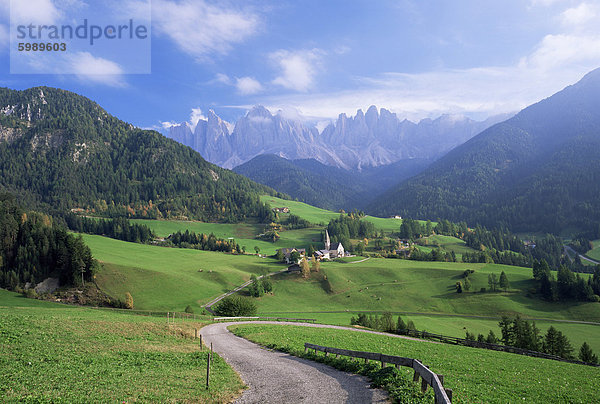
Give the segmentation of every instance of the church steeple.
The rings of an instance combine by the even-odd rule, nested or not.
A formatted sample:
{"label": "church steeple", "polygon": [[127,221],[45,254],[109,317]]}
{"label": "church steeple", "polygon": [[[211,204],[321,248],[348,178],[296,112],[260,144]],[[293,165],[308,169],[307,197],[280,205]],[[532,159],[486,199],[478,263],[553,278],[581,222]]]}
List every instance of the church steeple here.
{"label": "church steeple", "polygon": [[330,240],[329,233],[328,235],[328,231],[326,228],[326,233],[325,248],[326,250],[330,250],[330,244],[331,246]]}

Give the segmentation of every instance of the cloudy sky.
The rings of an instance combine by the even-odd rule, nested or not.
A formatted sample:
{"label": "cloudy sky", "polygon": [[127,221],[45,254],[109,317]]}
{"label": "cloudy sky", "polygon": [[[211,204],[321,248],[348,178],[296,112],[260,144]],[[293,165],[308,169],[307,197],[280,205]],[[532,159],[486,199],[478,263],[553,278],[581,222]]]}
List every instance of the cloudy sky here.
{"label": "cloudy sky", "polygon": [[[51,74],[10,74],[10,0],[0,0],[0,85],[17,89],[46,85],[74,91],[98,102],[111,113],[140,127],[166,128],[171,122],[196,121],[210,108],[225,119],[233,121],[254,104],[263,104],[273,111],[280,109],[317,121],[333,119],[341,112],[352,114],[373,104],[413,120],[447,113],[462,114],[478,119],[499,113],[515,111],[548,96],[581,78],[585,73],[600,66],[600,0],[455,0],[451,1],[429,0],[275,0],[216,1],[200,0],[151,0],[151,74],[127,74],[129,70],[106,46],[75,54]],[[94,20],[95,0],[13,0],[13,11],[37,21],[50,20],[57,24],[72,22],[84,16]],[[146,0],[103,0],[117,14],[143,19]]]}

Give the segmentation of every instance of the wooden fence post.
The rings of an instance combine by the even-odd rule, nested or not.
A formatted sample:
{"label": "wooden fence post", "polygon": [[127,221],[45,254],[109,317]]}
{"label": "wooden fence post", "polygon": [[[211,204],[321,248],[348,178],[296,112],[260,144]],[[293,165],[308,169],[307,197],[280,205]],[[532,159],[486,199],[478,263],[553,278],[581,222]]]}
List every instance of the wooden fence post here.
{"label": "wooden fence post", "polygon": [[207,355],[207,364],[206,383],[206,389],[210,388],[209,387],[210,373],[210,365],[212,358],[211,359],[211,355],[210,351]]}
{"label": "wooden fence post", "polygon": [[424,379],[422,379],[421,384],[421,390],[423,393],[427,391],[428,385],[427,381]]}
{"label": "wooden fence post", "polygon": [[414,373],[413,378],[413,382],[417,382],[418,381],[420,377],[419,373],[415,370]]}
{"label": "wooden fence post", "polygon": [[203,350],[203,339],[201,333],[199,336],[199,343],[201,351]]}

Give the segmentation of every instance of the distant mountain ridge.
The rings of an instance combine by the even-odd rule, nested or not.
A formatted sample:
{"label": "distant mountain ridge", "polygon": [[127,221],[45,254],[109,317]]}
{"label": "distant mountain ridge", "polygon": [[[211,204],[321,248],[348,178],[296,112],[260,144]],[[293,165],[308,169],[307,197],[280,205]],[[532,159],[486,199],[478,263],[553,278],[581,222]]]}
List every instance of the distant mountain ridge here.
{"label": "distant mountain ridge", "polygon": [[505,115],[490,118],[482,123],[463,117],[444,115],[434,120],[425,119],[417,123],[399,119],[397,115],[383,108],[378,111],[377,107],[371,106],[366,113],[359,109],[353,118],[341,113],[335,124],[331,123],[320,134],[316,127],[307,125],[297,120],[286,118],[280,111],[274,115],[263,106],[256,106],[236,122],[234,129],[230,132],[226,124],[210,109],[206,120],[200,120],[194,130],[186,123],[171,127],[167,136],[193,148],[207,160],[225,168],[233,168],[263,154],[274,154],[289,160],[314,159],[324,164],[347,169],[359,169],[386,165],[408,159],[435,159],[492,125],[506,118]]}
{"label": "distant mountain ridge", "polygon": [[432,161],[424,159],[415,159],[403,160],[384,166],[366,168],[360,171],[356,170],[346,170],[341,168],[325,165],[313,159],[288,160],[271,154],[258,156],[234,169],[234,171],[256,181],[311,205],[331,210],[344,209],[348,211],[355,209],[362,209],[375,198],[389,188],[403,180],[419,173],[429,165]]}
{"label": "distant mountain ridge", "polygon": [[600,222],[600,68],[589,73],[578,82],[548,98],[526,108],[512,118],[491,127],[450,152],[419,175],[404,182],[380,197],[367,208],[370,213],[379,215],[398,214],[418,218],[445,218],[457,221],[461,220],[493,226],[507,226],[516,231],[538,231],[558,233],[566,229],[597,230]]}

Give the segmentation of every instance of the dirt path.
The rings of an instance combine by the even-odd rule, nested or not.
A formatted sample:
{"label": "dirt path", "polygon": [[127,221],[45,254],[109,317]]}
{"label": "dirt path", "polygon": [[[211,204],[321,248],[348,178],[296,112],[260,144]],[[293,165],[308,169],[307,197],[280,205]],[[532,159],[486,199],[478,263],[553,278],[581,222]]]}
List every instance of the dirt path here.
{"label": "dirt path", "polygon": [[[248,280],[241,285],[230,291],[221,295],[202,306],[213,315],[216,313],[212,310],[212,306],[216,304],[220,301],[226,297],[231,295],[239,291],[253,283],[253,280]],[[257,277],[257,280],[267,277],[273,276],[282,273],[286,272],[290,269],[285,267],[285,269],[278,271],[273,272]]]}
{"label": "dirt path", "polygon": [[565,251],[567,254],[568,257],[573,261],[571,258],[570,254],[567,253],[568,252],[569,252],[574,255],[578,255],[580,258],[581,259],[589,262],[596,265],[600,264],[600,262],[597,261],[587,257],[584,255],[577,253],[575,250],[568,246],[564,246]]}
{"label": "dirt path", "polygon": [[308,326],[326,326],[314,324],[274,322],[237,322],[233,323],[215,323],[202,328],[201,333],[205,343],[209,346],[213,343],[213,349],[227,361],[240,375],[249,388],[236,402],[242,403],[388,403],[387,393],[378,389],[370,389],[368,380],[362,376],[346,373],[322,364],[275,351],[270,351],[234,335],[226,329],[229,325],[244,323],[277,324],[286,324]]}

